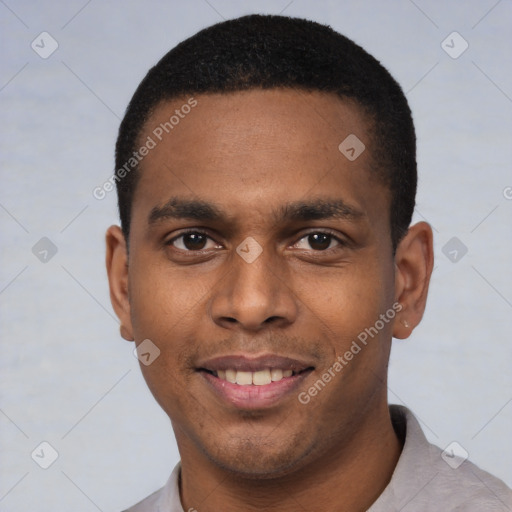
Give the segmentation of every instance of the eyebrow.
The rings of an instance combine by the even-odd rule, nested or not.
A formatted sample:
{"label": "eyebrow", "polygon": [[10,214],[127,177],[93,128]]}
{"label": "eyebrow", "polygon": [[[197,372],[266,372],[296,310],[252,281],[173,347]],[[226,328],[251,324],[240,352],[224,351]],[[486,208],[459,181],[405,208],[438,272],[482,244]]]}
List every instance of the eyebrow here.
{"label": "eyebrow", "polygon": [[224,216],[220,208],[212,203],[201,200],[190,200],[175,198],[171,198],[166,204],[160,207],[154,207],[151,211],[148,218],[148,224],[153,224],[160,220],[169,219],[187,219],[200,221],[207,220],[213,221],[222,219]]}
{"label": "eyebrow", "polygon": [[344,201],[340,199],[319,199],[308,201],[298,201],[284,204],[275,215],[276,220],[287,221],[304,221],[328,219],[356,220],[366,216],[361,210],[360,210],[348,204]]}
{"label": "eyebrow", "polygon": [[[306,221],[328,219],[336,219],[357,220],[367,215],[363,212],[340,199],[318,199],[314,200],[291,202],[281,206],[271,214],[276,222],[291,221]],[[228,217],[221,208],[213,203],[202,200],[190,200],[173,197],[162,206],[157,206],[152,209],[148,217],[148,224],[151,225],[161,220],[168,219],[187,219],[199,221],[228,221]]]}

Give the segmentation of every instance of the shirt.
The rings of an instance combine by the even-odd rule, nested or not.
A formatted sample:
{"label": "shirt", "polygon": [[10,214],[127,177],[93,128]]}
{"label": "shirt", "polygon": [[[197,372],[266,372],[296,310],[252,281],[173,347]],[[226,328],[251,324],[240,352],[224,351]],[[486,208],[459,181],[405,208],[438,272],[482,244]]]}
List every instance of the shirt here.
{"label": "shirt", "polygon": [[[389,512],[393,511],[408,512],[498,512],[512,511],[512,491],[502,481],[456,455],[449,449],[444,452],[438,447],[428,442],[417,420],[407,408],[391,404],[390,411],[393,425],[398,435],[405,439],[402,451],[390,481],[375,503],[366,512]],[[124,512],[185,512],[180,502],[179,483],[180,465],[178,462],[165,486]]]}

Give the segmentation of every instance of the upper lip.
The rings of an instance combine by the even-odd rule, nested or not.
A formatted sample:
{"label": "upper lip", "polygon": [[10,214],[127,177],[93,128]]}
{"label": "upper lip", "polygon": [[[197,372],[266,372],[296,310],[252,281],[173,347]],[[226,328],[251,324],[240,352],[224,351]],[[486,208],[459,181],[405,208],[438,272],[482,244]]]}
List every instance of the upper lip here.
{"label": "upper lip", "polygon": [[247,354],[243,355],[226,355],[213,358],[203,361],[198,364],[198,369],[202,369],[211,371],[215,371],[233,369],[239,371],[248,371],[253,372],[267,368],[272,369],[292,370],[297,373],[309,368],[313,368],[313,365],[305,361],[288,357],[271,354],[256,356]]}

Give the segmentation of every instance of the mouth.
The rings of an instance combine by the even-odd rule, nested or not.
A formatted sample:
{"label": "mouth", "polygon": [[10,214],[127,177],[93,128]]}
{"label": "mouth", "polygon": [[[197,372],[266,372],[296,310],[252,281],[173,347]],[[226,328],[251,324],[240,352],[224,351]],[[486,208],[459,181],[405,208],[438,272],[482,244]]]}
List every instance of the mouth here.
{"label": "mouth", "polygon": [[288,395],[314,370],[314,366],[298,360],[274,355],[268,355],[255,358],[247,356],[229,356],[217,358],[201,363],[197,370],[217,396],[224,402],[241,409],[262,409],[274,406]]}

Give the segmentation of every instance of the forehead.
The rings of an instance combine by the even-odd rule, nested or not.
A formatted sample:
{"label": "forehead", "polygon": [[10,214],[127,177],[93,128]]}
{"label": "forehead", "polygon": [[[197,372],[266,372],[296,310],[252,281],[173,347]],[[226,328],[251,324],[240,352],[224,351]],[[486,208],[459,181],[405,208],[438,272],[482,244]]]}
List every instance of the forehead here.
{"label": "forehead", "polygon": [[373,207],[387,207],[387,200],[376,205],[375,192],[381,197],[387,193],[374,179],[371,170],[371,146],[368,124],[361,110],[354,102],[342,100],[333,94],[285,89],[272,89],[220,94],[203,94],[185,97],[161,103],[154,111],[143,130],[139,141],[141,145],[151,140],[152,148],[139,164],[141,175],[134,198],[134,208],[141,205],[146,210],[165,203],[170,196],[183,196],[211,201],[235,209],[250,205],[252,212],[262,212],[268,208],[274,210],[280,203],[312,197],[338,197],[364,210]]}
{"label": "forehead", "polygon": [[165,146],[175,151],[174,158],[179,158],[178,146],[184,143],[189,146],[196,142],[196,146],[207,141],[215,146],[203,144],[198,157],[207,154],[210,158],[215,155],[215,150],[228,149],[229,145],[251,151],[277,151],[284,150],[307,157],[313,148],[316,154],[325,149],[333,152],[332,157],[336,156],[339,143],[352,133],[368,143],[369,136],[367,122],[360,107],[353,100],[340,98],[332,93],[310,92],[287,88],[265,90],[255,89],[230,93],[192,95],[159,103],[142,130],[142,141],[147,136],[153,137],[159,146]]}

